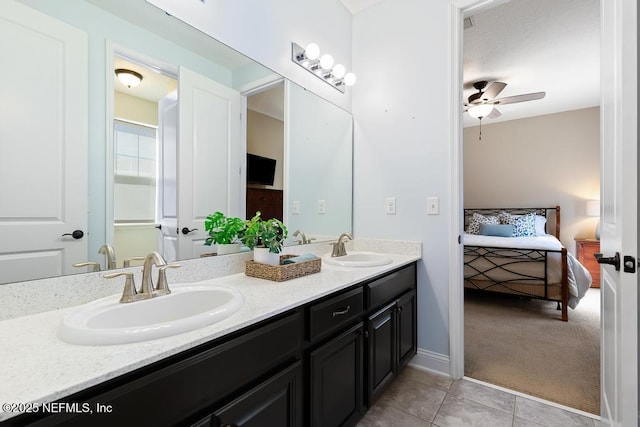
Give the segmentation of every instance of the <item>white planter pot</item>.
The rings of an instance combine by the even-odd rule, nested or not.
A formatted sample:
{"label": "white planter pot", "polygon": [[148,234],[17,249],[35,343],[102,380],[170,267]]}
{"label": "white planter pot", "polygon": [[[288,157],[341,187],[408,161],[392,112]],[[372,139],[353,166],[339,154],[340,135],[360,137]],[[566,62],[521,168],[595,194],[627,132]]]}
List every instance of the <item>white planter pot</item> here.
{"label": "white planter pot", "polygon": [[259,248],[257,247],[253,249],[254,255],[254,261],[260,263],[274,265],[280,265],[280,254],[270,253],[268,248]]}
{"label": "white planter pot", "polygon": [[236,253],[240,252],[241,248],[241,244],[239,243],[233,243],[231,244],[217,244],[217,255],[222,255]]}

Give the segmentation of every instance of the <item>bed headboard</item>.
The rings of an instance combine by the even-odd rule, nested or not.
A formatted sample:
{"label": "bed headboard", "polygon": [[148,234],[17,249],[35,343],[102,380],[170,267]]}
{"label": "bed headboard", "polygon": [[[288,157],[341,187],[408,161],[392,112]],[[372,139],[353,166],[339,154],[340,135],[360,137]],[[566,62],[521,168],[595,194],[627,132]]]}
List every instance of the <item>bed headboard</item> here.
{"label": "bed headboard", "polygon": [[551,208],[464,208],[464,228],[466,229],[474,213],[478,213],[487,216],[496,216],[501,212],[505,211],[514,215],[521,215],[534,212],[538,215],[543,216],[548,219],[545,228],[548,233],[553,234],[560,240],[560,206],[556,206]]}

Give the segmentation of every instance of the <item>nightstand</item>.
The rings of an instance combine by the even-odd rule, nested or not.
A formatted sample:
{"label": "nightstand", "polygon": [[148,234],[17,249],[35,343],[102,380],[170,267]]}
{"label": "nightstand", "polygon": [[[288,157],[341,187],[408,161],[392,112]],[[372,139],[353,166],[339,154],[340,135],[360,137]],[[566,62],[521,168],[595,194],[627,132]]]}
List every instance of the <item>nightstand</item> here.
{"label": "nightstand", "polygon": [[599,240],[583,238],[575,238],[577,255],[577,258],[580,263],[585,266],[592,276],[592,282],[591,287],[598,288],[600,287],[600,266],[594,256],[594,254],[600,252],[600,242]]}

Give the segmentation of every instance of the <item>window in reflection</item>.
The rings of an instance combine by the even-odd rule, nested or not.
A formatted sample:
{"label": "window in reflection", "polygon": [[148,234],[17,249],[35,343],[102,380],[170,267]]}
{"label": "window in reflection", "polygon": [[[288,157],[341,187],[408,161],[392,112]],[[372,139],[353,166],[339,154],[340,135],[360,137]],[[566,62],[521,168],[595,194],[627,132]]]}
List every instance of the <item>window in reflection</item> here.
{"label": "window in reflection", "polygon": [[156,195],[156,156],[157,144],[156,137],[157,131],[155,127],[115,120],[114,125],[114,217],[115,223],[155,223]]}

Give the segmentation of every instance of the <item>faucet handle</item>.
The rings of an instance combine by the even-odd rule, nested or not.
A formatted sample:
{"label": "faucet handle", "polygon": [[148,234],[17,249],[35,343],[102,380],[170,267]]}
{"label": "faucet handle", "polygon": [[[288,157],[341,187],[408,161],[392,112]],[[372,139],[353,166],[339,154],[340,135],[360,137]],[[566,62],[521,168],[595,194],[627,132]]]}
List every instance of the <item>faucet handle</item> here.
{"label": "faucet handle", "polygon": [[109,279],[121,276],[126,276],[125,285],[122,296],[120,300],[121,303],[128,303],[137,300],[138,295],[135,284],[134,279],[133,273],[129,272],[120,272],[118,273],[104,274],[105,278]]}
{"label": "faucet handle", "polygon": [[95,262],[83,262],[79,263],[73,264],[73,267],[80,267],[91,266],[92,268],[91,272],[99,272],[101,267],[101,266],[99,263]]}
{"label": "faucet handle", "polygon": [[159,295],[164,295],[172,293],[169,288],[168,283],[166,277],[166,268],[178,268],[182,266],[179,264],[167,264],[169,265],[162,266],[158,268],[158,277],[156,289],[154,290],[154,294]]}
{"label": "faucet handle", "polygon": [[123,265],[124,268],[130,267],[131,265],[131,261],[144,261],[145,259],[145,257],[137,256],[139,257],[135,257],[129,258],[124,260]]}

